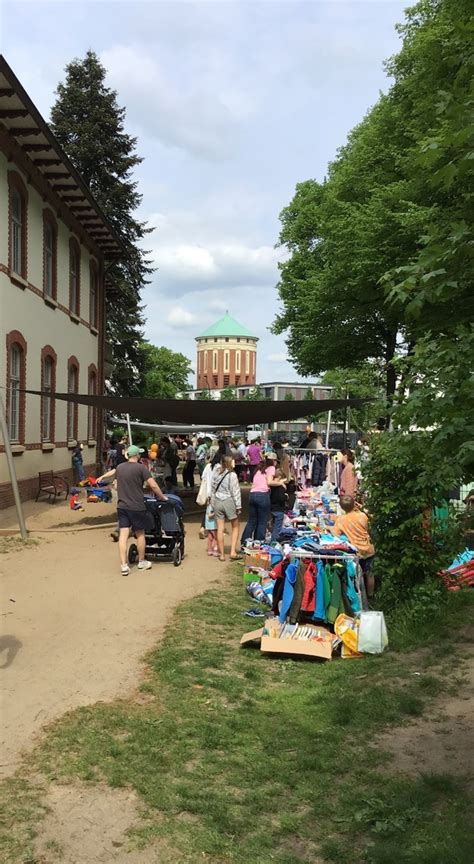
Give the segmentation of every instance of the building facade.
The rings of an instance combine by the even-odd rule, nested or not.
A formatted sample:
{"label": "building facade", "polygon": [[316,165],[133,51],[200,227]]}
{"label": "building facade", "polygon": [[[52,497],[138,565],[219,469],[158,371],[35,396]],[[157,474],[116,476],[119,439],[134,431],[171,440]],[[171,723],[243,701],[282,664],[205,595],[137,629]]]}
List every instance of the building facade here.
{"label": "building facade", "polygon": [[252,335],[250,331],[226,313],[226,315],[210,327],[206,331],[196,338],[197,346],[197,359],[196,368],[197,390],[219,391],[224,388],[229,387],[235,388],[241,386],[254,387],[256,382],[257,346],[258,338]]}
{"label": "building facade", "polygon": [[[84,182],[66,157],[50,130],[4,59],[0,56],[0,341],[0,393],[4,405],[20,493],[23,499],[35,497],[38,486],[38,473],[50,470],[73,481],[71,453],[78,440],[84,443],[83,457],[86,468],[94,468],[100,459],[103,422],[99,411],[53,399],[53,393],[102,393],[104,384],[105,324],[105,299],[104,276],[108,260],[120,256],[120,243]],[[0,509],[14,503],[6,460],[4,442],[0,442]],[[42,396],[30,394],[24,390],[44,391]]]}

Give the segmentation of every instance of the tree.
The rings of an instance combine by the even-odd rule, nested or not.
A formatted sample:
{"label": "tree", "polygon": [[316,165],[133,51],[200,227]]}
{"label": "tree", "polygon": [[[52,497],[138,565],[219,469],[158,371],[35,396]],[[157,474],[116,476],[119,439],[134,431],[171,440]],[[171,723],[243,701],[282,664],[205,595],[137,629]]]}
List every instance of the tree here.
{"label": "tree", "polygon": [[196,394],[196,399],[200,401],[209,401],[213,398],[210,391],[206,389],[207,390],[202,390]]}
{"label": "tree", "polygon": [[131,179],[133,169],[143,160],[136,154],[136,139],[124,132],[125,108],[118,106],[116,92],[105,86],[106,71],[94,52],[89,50],[83,60],[76,59],[67,65],[65,82],[58,85],[56,101],[51,110],[51,127],[63,148],[90,188],[93,195],[121,239],[124,252],[121,260],[107,264],[107,282],[114,286],[106,295],[106,336],[113,354],[113,369],[109,382],[110,390],[121,395],[137,395],[141,389],[144,356],[141,350],[143,319],[140,293],[152,270],[145,251],[141,247],[141,242],[149,231],[145,223],[139,221],[133,216],[143,197],[137,192],[137,182]]}
{"label": "tree", "polygon": [[289,391],[285,394],[284,400],[287,401],[294,401],[295,398],[293,394]]}
{"label": "tree", "polygon": [[245,397],[245,401],[272,401],[268,398],[265,398],[262,390],[258,384],[250,390]]}
{"label": "tree", "polygon": [[387,395],[391,398],[395,390],[396,375],[393,361],[397,352],[397,340],[408,338],[399,306],[386,304],[384,290],[380,283],[382,275],[397,263],[402,263],[415,251],[421,216],[419,209],[414,205],[407,211],[405,199],[408,189],[396,169],[406,143],[405,133],[394,99],[383,97],[351,135],[330,167],[327,179],[322,183],[311,180],[298,184],[293,200],[280,216],[282,224],[279,242],[290,250],[290,257],[280,266],[281,276],[278,287],[284,310],[275,320],[274,329],[277,333],[286,332],[290,356],[300,372],[307,375],[321,373],[330,368],[349,367],[369,361],[383,362]]}
{"label": "tree", "polygon": [[447,453],[452,464],[457,463],[459,473],[471,478],[474,473],[474,444],[471,437],[474,420],[474,397],[472,379],[472,358],[474,354],[474,248],[473,244],[474,224],[474,125],[473,121],[474,39],[474,18],[469,0],[453,0],[449,3],[430,1],[419,4],[407,12],[407,22],[401,29],[404,39],[402,51],[392,60],[389,70],[395,79],[394,90],[409,122],[415,144],[405,155],[404,170],[416,177],[430,203],[430,217],[421,233],[416,253],[400,267],[387,272],[384,280],[390,302],[401,304],[416,336],[412,349],[401,365],[408,396],[396,410],[394,420],[404,428],[416,426],[433,430],[426,444],[432,448],[432,459],[438,461],[440,453]]}
{"label": "tree", "polygon": [[[354,368],[338,368],[326,371],[322,379],[322,384],[332,386],[332,398],[338,399],[353,398],[363,398],[371,400],[358,408],[350,408],[350,424],[355,430],[367,431],[383,424],[385,409],[384,372],[381,363],[366,363]],[[333,412],[333,422],[344,422],[345,416],[344,408]]]}
{"label": "tree", "polygon": [[313,389],[309,386],[305,393],[303,399],[306,401],[310,401],[314,399],[314,396]]}
{"label": "tree", "polygon": [[144,341],[141,345],[143,376],[143,386],[142,395],[147,398],[162,399],[175,399],[178,393],[188,390],[189,385],[188,379],[191,374],[191,363],[183,354],[162,346],[158,347]]}
{"label": "tree", "polygon": [[236,400],[237,396],[235,390],[231,387],[226,387],[221,390],[220,397],[221,401],[231,401]]}

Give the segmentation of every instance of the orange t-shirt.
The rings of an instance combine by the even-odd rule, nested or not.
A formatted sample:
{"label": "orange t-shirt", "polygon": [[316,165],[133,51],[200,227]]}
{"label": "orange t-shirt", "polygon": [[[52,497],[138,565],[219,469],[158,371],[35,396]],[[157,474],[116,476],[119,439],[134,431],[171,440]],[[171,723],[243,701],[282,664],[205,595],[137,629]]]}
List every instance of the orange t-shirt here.
{"label": "orange t-shirt", "polygon": [[368,558],[375,554],[375,550],[370,537],[368,529],[368,518],[366,514],[360,511],[354,510],[336,518],[334,529],[335,534],[345,534],[352,545],[356,547],[358,554],[363,558]]}

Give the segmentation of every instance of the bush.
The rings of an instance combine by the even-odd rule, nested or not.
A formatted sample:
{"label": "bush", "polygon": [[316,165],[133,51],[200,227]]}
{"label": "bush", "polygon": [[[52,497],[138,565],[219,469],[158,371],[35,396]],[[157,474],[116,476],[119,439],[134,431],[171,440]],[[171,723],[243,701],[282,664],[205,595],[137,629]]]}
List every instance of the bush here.
{"label": "bush", "polygon": [[[435,466],[429,458],[425,433],[386,433],[372,437],[370,456],[363,469],[363,483],[366,494],[366,505],[371,517],[371,531],[377,554],[374,564],[374,575],[380,579],[383,586],[379,599],[387,610],[414,597],[414,586],[432,582],[440,568],[449,565],[460,546],[460,527],[453,511],[448,509],[446,497],[458,478],[453,476],[448,453],[440,455]],[[436,518],[434,508],[445,506],[447,518]],[[423,591],[420,586],[420,603],[424,607]],[[432,597],[432,586],[425,589]]]}

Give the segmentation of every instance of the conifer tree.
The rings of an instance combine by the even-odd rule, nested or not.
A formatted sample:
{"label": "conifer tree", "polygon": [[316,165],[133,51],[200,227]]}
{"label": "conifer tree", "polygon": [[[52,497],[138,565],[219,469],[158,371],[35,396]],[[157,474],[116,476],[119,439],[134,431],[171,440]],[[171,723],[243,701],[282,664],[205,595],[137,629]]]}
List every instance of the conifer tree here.
{"label": "conifer tree", "polygon": [[93,195],[121,239],[124,252],[122,260],[110,264],[107,269],[107,283],[113,286],[106,296],[106,337],[111,347],[113,368],[109,381],[110,390],[121,395],[136,395],[141,387],[145,359],[142,349],[144,320],[140,294],[152,270],[145,251],[139,245],[150,229],[134,216],[142,197],[137,190],[137,182],[132,179],[132,171],[142,160],[136,153],[136,139],[125,132],[125,108],[118,106],[116,92],[105,85],[106,70],[95,53],[89,49],[84,59],[76,59],[67,65],[65,81],[58,84],[57,99],[51,111],[51,127],[63,148],[90,188]]}

